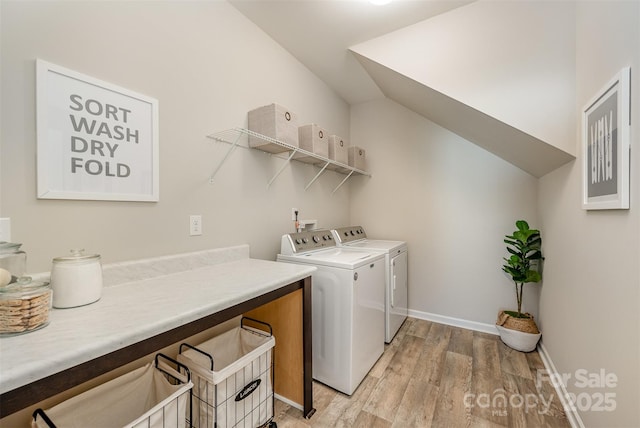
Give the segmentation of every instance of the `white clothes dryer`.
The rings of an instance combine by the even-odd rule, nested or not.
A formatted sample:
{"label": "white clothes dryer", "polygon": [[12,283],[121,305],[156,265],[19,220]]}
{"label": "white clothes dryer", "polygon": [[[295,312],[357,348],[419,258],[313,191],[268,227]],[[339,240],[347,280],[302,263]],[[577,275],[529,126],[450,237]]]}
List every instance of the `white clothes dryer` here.
{"label": "white clothes dryer", "polygon": [[408,316],[408,248],[406,242],[402,241],[368,239],[362,226],[351,226],[331,230],[337,245],[342,247],[370,251],[376,251],[385,254],[385,342],[389,344]]}
{"label": "white clothes dryer", "polygon": [[379,252],[336,247],[334,238],[328,229],[282,235],[281,252],[277,257],[278,262],[313,265],[318,268],[312,275],[312,367],[313,378],[343,393],[351,396],[384,351],[384,255]]}

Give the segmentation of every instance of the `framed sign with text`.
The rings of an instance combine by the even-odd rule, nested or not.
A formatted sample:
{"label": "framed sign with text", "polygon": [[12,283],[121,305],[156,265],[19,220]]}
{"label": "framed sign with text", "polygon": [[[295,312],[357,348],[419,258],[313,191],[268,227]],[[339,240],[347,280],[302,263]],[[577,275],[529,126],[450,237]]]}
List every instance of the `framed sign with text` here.
{"label": "framed sign with text", "polygon": [[630,83],[630,67],[625,67],[593,98],[583,110],[582,139],[583,173],[583,209],[590,210],[613,209],[628,209],[630,205]]}
{"label": "framed sign with text", "polygon": [[66,199],[132,201],[159,201],[159,175],[158,104],[157,100],[41,60],[36,60],[37,102],[37,197],[44,199]]}

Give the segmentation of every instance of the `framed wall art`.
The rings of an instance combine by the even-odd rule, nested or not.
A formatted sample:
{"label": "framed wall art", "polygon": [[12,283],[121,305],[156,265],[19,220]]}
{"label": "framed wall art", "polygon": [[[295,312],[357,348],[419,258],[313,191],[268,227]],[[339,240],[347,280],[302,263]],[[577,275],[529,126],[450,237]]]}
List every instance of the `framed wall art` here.
{"label": "framed wall art", "polygon": [[37,106],[37,197],[43,199],[66,199],[132,201],[159,201],[159,178],[158,101],[152,98],[41,60],[36,60]]}
{"label": "framed wall art", "polygon": [[625,67],[591,100],[583,110],[582,125],[583,189],[582,208],[588,210],[615,209],[628,209],[630,205],[629,197],[630,164],[630,67]]}

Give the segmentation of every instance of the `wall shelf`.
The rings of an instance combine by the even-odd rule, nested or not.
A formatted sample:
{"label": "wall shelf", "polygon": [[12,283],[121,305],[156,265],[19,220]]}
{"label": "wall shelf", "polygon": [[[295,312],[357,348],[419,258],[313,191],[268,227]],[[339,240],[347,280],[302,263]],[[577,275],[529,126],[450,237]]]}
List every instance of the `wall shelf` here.
{"label": "wall shelf", "polygon": [[[277,154],[266,152],[285,161],[273,177],[268,182],[267,187],[269,187],[284,170],[289,165],[291,160],[318,166],[321,169],[305,187],[306,191],[326,170],[330,170],[347,175],[331,193],[335,193],[353,174],[368,176],[372,175],[367,172],[339,162],[327,158],[258,133],[242,128],[234,128],[208,135],[207,137],[219,142],[228,143],[230,146],[222,160],[218,164],[209,178],[209,182],[213,184],[215,176],[223,165],[234,151],[239,147],[247,149],[261,150],[258,148],[253,148],[249,146],[248,139],[249,136],[260,139],[273,144],[281,146],[287,150],[282,153]],[[305,160],[300,160],[297,158],[304,158]]]}

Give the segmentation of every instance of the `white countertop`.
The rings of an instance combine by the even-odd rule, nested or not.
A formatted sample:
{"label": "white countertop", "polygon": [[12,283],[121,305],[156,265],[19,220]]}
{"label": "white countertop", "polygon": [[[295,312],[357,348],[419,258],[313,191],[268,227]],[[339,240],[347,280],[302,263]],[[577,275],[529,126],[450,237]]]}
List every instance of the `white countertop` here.
{"label": "white countertop", "polygon": [[[160,333],[196,320],[277,289],[311,275],[316,267],[283,263],[248,258],[248,247],[246,247],[246,258],[228,261],[224,260],[215,264],[193,267],[187,270],[158,274],[149,278],[105,286],[100,301],[86,306],[67,309],[51,309],[49,326],[27,334],[0,338],[0,393],[5,393],[19,387],[148,338]],[[168,258],[162,258],[160,264],[166,267]],[[127,270],[136,265],[126,264]]]}

